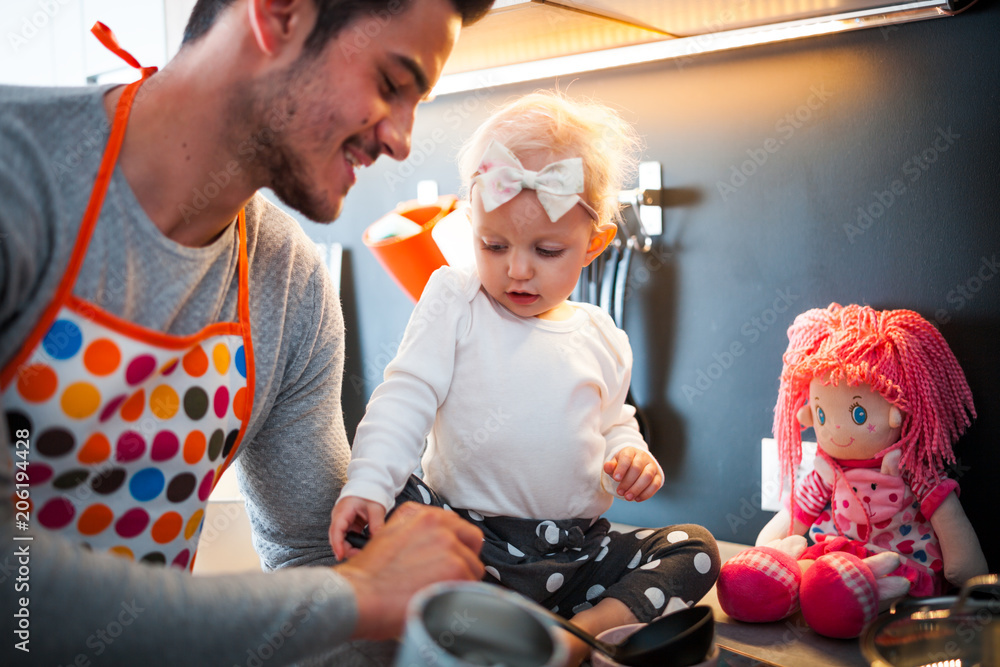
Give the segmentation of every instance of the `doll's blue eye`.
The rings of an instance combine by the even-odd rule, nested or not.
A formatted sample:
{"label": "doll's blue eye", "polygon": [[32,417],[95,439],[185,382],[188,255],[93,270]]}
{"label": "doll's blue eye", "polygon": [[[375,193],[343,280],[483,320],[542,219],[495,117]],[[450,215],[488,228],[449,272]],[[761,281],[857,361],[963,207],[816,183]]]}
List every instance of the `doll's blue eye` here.
{"label": "doll's blue eye", "polygon": [[825,414],[822,408],[817,408],[817,417],[820,425],[824,425],[826,420],[825,419]]}
{"label": "doll's blue eye", "polygon": [[852,410],[852,418],[855,423],[859,425],[864,424],[867,418],[867,413],[865,409],[861,406],[856,404]]}

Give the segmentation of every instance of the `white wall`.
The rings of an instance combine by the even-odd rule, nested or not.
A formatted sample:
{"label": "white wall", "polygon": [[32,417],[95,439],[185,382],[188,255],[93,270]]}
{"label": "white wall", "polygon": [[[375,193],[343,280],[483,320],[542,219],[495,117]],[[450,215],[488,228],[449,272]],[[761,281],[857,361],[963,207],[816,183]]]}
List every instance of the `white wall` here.
{"label": "white wall", "polygon": [[134,80],[133,70],[102,46],[90,32],[91,26],[98,20],[109,26],[117,36],[120,44],[145,66],[153,65],[162,67],[178,48],[185,23],[195,0],[3,0],[3,9],[0,13],[0,83],[26,85],[84,85],[89,77],[97,77],[99,81]]}

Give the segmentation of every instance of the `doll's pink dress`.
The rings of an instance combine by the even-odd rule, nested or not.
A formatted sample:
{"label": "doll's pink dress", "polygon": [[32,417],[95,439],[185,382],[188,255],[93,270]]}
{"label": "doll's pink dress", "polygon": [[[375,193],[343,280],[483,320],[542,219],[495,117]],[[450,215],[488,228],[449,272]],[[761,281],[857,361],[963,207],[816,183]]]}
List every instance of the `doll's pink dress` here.
{"label": "doll's pink dress", "polygon": [[880,472],[882,458],[859,461],[834,460],[820,452],[836,473],[834,486],[828,484],[817,471],[811,472],[801,483],[796,485],[794,516],[799,522],[810,526],[809,533],[815,544],[807,549],[798,559],[815,559],[826,553],[847,552],[862,558],[885,551],[894,551],[903,557],[900,567],[891,574],[906,577],[911,583],[910,596],[925,596],[942,594],[945,586],[941,549],[929,519],[952,490],[957,492],[958,486],[954,479],[944,478],[919,488],[911,488],[906,478]]}

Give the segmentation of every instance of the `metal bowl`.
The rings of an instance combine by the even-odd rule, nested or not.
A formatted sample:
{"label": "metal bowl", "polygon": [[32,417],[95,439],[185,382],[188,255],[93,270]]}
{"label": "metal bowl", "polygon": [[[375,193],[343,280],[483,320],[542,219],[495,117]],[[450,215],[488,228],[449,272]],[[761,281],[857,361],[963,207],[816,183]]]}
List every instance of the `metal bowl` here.
{"label": "metal bowl", "polygon": [[395,664],[408,667],[462,667],[502,665],[508,667],[557,667],[565,662],[568,654],[565,643],[559,640],[554,629],[533,603],[512,592],[481,582],[452,582],[432,585],[417,594],[410,603],[403,642]]}
{"label": "metal bowl", "polygon": [[950,596],[921,599],[907,599],[893,605],[889,612],[878,617],[865,628],[860,640],[863,655],[872,667],[989,667],[1000,665],[1000,590],[996,573],[968,580],[958,597]]}

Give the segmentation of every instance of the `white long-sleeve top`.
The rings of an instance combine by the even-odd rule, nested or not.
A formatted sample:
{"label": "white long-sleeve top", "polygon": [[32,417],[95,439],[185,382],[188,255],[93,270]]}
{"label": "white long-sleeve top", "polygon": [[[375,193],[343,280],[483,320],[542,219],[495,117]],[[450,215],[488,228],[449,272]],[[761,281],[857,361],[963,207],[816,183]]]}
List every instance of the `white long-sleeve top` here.
{"label": "white long-sleeve top", "polygon": [[610,317],[594,305],[574,303],[575,314],[563,322],[515,316],[488,296],[475,273],[444,266],[433,274],[413,312],[397,354],[385,370],[383,383],[375,390],[357,430],[347,482],[340,497],[355,496],[380,503],[389,510],[420,459],[426,482],[452,506],[476,511],[486,516],[557,519],[598,517],[612,505],[615,482],[603,472],[603,464],[627,445],[648,451],[634,416],[635,410],[625,402],[631,374],[632,356],[626,333],[615,327]]}

